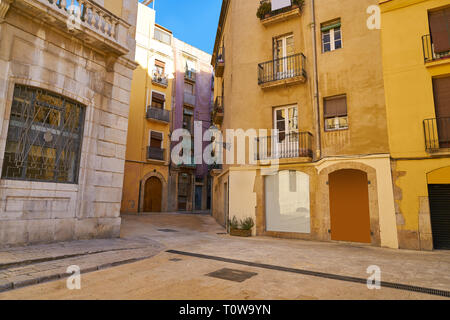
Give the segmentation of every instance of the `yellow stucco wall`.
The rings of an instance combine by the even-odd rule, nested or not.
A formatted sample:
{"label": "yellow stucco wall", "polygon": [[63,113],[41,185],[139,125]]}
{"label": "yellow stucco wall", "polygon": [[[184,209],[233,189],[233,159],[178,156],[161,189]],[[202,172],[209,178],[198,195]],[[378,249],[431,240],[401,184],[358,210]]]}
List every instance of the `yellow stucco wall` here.
{"label": "yellow stucco wall", "polygon": [[[423,121],[432,118],[436,118],[432,84],[432,77],[450,75],[450,58],[425,64],[422,43],[422,36],[429,34],[428,11],[449,5],[449,1],[435,0],[392,0],[380,2],[382,13],[382,44],[383,66],[390,151],[391,152],[395,200],[400,247],[414,249],[431,248],[431,229],[429,224],[428,183],[439,183],[450,184],[450,152],[440,152],[439,157],[426,152]],[[429,243],[423,244],[424,238]],[[432,171],[447,167],[439,171]]]}
{"label": "yellow stucco wall", "polygon": [[123,5],[123,0],[105,0],[104,3],[104,7],[109,11],[119,17],[123,16],[122,15]]}

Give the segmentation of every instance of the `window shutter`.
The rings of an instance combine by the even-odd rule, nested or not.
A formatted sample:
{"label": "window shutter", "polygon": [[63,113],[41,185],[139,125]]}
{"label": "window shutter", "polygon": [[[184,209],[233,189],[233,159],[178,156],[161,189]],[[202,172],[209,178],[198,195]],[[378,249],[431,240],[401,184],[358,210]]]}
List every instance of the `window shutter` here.
{"label": "window shutter", "polygon": [[153,92],[152,95],[152,100],[154,100],[158,102],[163,103],[165,102],[165,98],[164,95],[156,92]]}
{"label": "window shutter", "polygon": [[429,13],[429,21],[431,34],[434,46],[434,51],[437,53],[441,53],[445,52],[450,51],[450,8],[447,9]]}
{"label": "window shutter", "polygon": [[161,61],[157,60],[155,60],[155,66],[163,68],[165,68],[165,63]]}
{"label": "window shutter", "polygon": [[433,79],[433,87],[435,103],[436,113],[436,118],[450,117],[450,77],[446,77],[444,78],[437,78]]}
{"label": "window shutter", "polygon": [[151,138],[157,140],[162,141],[163,139],[163,133],[154,131],[152,131],[151,134]]}
{"label": "window shutter", "polygon": [[340,97],[326,98],[325,97],[324,104],[324,118],[331,118],[345,116],[347,115],[347,105],[346,96],[338,96]]}

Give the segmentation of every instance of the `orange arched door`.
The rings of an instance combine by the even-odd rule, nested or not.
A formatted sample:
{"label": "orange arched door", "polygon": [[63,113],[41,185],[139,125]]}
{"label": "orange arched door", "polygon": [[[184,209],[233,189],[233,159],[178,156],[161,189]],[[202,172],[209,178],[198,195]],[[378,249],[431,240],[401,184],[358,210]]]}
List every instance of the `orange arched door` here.
{"label": "orange arched door", "polygon": [[156,177],[151,177],[145,182],[144,199],[144,212],[161,212],[162,196],[162,184],[160,180]]}
{"label": "orange arched door", "polygon": [[371,243],[370,218],[369,204],[368,183],[367,173],[359,170],[347,169],[334,172],[329,175],[330,208],[331,228],[331,236],[332,240],[366,243]]}

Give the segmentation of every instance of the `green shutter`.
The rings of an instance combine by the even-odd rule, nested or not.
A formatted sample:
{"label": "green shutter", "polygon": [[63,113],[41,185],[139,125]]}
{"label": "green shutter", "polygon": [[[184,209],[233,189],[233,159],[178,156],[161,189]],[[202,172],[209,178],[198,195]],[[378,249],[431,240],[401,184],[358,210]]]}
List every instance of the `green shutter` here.
{"label": "green shutter", "polygon": [[337,28],[341,27],[341,22],[339,22],[329,25],[323,26],[321,29],[322,32],[325,32],[331,29]]}

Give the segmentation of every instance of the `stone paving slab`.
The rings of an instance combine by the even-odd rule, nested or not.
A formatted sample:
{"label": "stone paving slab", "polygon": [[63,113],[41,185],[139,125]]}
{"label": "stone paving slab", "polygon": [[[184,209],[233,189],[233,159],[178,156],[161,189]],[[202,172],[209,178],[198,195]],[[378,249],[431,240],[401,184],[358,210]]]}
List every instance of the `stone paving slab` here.
{"label": "stone paving slab", "polygon": [[145,237],[136,239],[116,239],[75,241],[62,243],[37,245],[25,247],[19,247],[4,249],[0,249],[0,292],[68,277],[67,268],[75,264],[80,267],[81,275],[91,272],[152,257],[162,250],[163,246]]}

